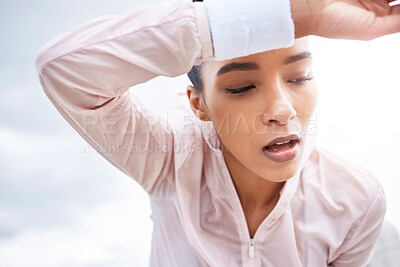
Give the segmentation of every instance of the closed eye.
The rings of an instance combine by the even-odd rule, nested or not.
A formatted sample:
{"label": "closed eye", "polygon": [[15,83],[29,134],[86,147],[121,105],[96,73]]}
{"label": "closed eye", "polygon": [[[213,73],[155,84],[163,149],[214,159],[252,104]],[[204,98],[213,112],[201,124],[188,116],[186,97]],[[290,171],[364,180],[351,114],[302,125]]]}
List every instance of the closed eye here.
{"label": "closed eye", "polygon": [[241,88],[231,89],[226,88],[224,91],[227,93],[231,94],[235,94],[236,96],[236,94],[243,95],[248,91],[251,89],[255,88],[254,84],[249,86]]}
{"label": "closed eye", "polygon": [[288,83],[291,83],[295,85],[299,85],[299,86],[304,84],[309,81],[313,79],[315,77],[310,76],[299,78],[288,80]]}
{"label": "closed eye", "polygon": [[[239,95],[243,95],[247,93],[250,89],[257,88],[253,85],[251,85],[246,87],[233,89],[227,89],[229,88],[224,89],[225,92],[230,94]],[[297,86],[300,86],[313,79],[315,77],[309,76],[305,77],[288,80],[288,83],[291,83]]]}

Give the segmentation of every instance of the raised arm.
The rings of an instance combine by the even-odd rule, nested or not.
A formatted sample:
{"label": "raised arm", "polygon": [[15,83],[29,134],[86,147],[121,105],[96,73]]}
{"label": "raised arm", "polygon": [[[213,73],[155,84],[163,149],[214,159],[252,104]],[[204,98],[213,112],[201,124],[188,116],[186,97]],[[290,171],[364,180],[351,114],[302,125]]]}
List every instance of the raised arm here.
{"label": "raised arm", "polygon": [[[207,12],[224,16],[229,16],[230,9],[219,12],[217,7],[206,7],[200,2],[181,1],[173,3],[154,5],[134,12],[126,16],[105,16],[94,19],[67,33],[63,34],[44,46],[38,53],[36,62],[41,84],[47,96],[60,113],[77,132],[106,159],[122,171],[136,180],[150,195],[167,195],[173,182],[174,172],[174,141],[174,130],[165,120],[154,115],[134,95],[130,96],[128,91],[130,87],[147,81],[159,75],[173,77],[187,73],[193,65],[214,57]],[[286,20],[290,20],[289,4],[276,5],[274,10]],[[289,45],[294,36],[286,37],[284,32],[280,34],[290,41],[280,41],[279,36],[274,34],[275,44],[279,46]],[[223,36],[216,21],[211,21],[215,27],[215,36]],[[220,45],[214,48],[218,56],[224,51]],[[235,49],[240,52],[234,55],[241,56],[240,49]],[[211,16],[211,20],[219,18]]]}
{"label": "raised arm", "polygon": [[130,87],[147,81],[159,75],[176,76],[187,72],[195,62],[201,60],[206,48],[210,48],[211,44],[206,35],[200,37],[197,24],[196,11],[192,3],[180,4],[163,4],[140,10],[126,16],[104,16],[92,20],[46,44],[38,53],[36,63],[41,83],[45,93],[60,113],[77,132],[106,159],[119,169],[135,179],[149,194],[159,194],[168,188],[156,188],[172,173],[172,151],[163,150],[166,146],[171,149],[173,140],[172,131],[165,121],[157,117],[144,107],[136,97],[132,99],[128,91]]}
{"label": "raised arm", "polygon": [[[296,38],[301,33],[321,35],[325,32],[313,32],[303,12],[307,7],[307,0],[292,0],[292,14],[289,0],[251,0],[247,1],[235,0],[208,0],[204,3],[185,0],[179,2],[154,5],[134,12],[126,16],[105,16],[94,19],[67,33],[63,34],[41,48],[37,55],[36,64],[43,90],[60,113],[83,138],[98,150],[100,154],[119,169],[135,179],[150,194],[164,194],[171,183],[163,183],[169,178],[173,179],[174,132],[166,121],[153,115],[134,95],[132,99],[128,93],[129,88],[160,75],[172,77],[187,73],[195,65],[207,59],[223,60],[293,45],[296,25]],[[325,18],[326,11],[331,9],[316,4],[312,10]],[[388,22],[399,23],[399,9],[394,10],[394,14]],[[318,20],[324,26],[333,24],[332,20]],[[167,150],[159,149],[167,146]]]}
{"label": "raised arm", "polygon": [[368,40],[374,39],[384,35],[400,32],[400,5],[394,5],[395,0],[290,0],[291,2],[293,19],[296,26],[296,38],[308,35],[316,35],[330,38]]}

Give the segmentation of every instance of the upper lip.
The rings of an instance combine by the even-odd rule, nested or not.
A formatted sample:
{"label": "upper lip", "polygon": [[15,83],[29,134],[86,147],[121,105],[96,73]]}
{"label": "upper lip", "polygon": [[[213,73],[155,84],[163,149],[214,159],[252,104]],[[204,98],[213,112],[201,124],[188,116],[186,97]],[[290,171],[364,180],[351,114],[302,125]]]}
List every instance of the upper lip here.
{"label": "upper lip", "polygon": [[272,145],[276,143],[282,143],[293,140],[299,140],[300,138],[301,137],[297,134],[291,134],[291,135],[279,137],[275,139],[274,139],[267,144],[266,146],[268,146]]}

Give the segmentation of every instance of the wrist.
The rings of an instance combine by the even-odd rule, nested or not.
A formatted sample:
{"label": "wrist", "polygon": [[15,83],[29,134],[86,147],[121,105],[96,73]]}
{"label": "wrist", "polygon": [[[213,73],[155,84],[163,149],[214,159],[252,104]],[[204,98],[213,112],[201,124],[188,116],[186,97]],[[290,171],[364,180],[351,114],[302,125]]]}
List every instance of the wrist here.
{"label": "wrist", "polygon": [[313,34],[313,30],[311,28],[312,23],[310,22],[312,17],[311,9],[310,4],[308,1],[304,0],[290,0],[292,18],[295,26],[295,38],[300,38],[309,35]]}

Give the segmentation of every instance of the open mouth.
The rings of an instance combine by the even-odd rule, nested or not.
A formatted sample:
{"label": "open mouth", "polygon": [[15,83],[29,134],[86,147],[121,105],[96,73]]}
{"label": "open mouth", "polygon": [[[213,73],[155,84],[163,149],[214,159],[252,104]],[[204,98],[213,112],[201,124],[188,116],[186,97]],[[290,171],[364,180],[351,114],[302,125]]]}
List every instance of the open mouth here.
{"label": "open mouth", "polygon": [[300,145],[299,144],[300,140],[298,139],[294,139],[296,140],[291,140],[284,142],[278,142],[264,147],[263,150],[264,155],[269,159],[276,162],[281,163],[295,159],[299,153],[299,149]]}
{"label": "open mouth", "polygon": [[273,152],[275,152],[289,148],[291,148],[294,144],[298,142],[298,140],[291,140],[289,141],[280,143],[278,142],[272,145],[266,146],[263,148]]}

